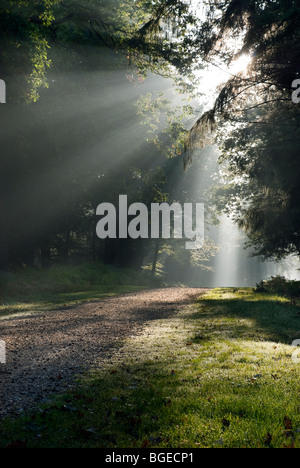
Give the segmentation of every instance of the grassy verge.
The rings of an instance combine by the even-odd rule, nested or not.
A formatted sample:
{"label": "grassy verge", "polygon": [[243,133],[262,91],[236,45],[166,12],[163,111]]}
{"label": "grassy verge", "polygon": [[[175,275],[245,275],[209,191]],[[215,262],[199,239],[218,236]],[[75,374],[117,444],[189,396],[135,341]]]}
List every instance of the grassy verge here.
{"label": "grassy verge", "polygon": [[101,263],[90,263],[74,267],[58,266],[48,270],[26,269],[14,274],[0,274],[0,317],[18,313],[39,311],[71,306],[83,302],[99,300],[105,297],[142,290],[150,287],[157,286],[157,282],[152,278],[151,274],[123,269],[115,269],[110,266],[106,266]]}
{"label": "grassy verge", "polygon": [[285,299],[267,294],[254,294],[252,290],[236,290],[213,290],[195,304],[169,319],[153,322],[146,327],[142,335],[128,340],[120,351],[109,361],[101,364],[101,370],[92,371],[78,382],[77,388],[68,395],[61,396],[35,414],[13,421],[6,421],[0,425],[0,447],[17,446],[40,448],[80,447],[103,448],[167,448],[184,448],[217,447],[221,448],[300,447],[299,364],[293,363],[292,354],[295,350],[291,345],[294,340],[300,339],[299,308],[288,306]]}

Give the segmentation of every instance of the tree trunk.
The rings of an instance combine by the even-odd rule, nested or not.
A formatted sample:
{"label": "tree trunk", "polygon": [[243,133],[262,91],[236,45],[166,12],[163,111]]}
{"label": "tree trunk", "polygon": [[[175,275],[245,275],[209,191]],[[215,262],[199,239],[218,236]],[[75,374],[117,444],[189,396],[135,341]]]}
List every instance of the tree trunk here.
{"label": "tree trunk", "polygon": [[160,239],[157,239],[156,243],[155,244],[154,256],[153,260],[152,269],[152,275],[155,276],[156,272],[158,258],[160,243]]}
{"label": "tree trunk", "polygon": [[51,265],[51,252],[49,242],[45,242],[41,247],[41,267],[46,269],[50,269]]}
{"label": "tree trunk", "polygon": [[71,237],[71,233],[72,232],[68,231],[65,236],[65,242],[63,248],[63,257],[62,259],[64,264],[68,264],[69,260],[70,243]]}

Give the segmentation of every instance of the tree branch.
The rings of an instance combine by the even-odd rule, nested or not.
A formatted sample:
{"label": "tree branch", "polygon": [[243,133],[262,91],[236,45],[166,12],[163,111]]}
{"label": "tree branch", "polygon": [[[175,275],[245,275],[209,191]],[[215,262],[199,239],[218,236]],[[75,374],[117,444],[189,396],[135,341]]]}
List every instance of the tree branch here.
{"label": "tree branch", "polygon": [[[72,13],[60,19],[57,19],[51,22],[52,27],[53,26],[62,24],[67,22],[74,17],[74,13]],[[30,23],[39,24],[43,25],[44,23],[43,19],[40,18],[36,16],[29,18]]]}

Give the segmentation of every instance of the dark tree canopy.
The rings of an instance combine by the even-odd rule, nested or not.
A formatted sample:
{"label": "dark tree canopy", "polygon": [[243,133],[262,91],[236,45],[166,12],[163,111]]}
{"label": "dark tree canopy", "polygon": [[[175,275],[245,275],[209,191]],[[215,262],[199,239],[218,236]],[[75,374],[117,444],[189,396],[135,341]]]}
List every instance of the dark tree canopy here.
{"label": "dark tree canopy", "polygon": [[[162,75],[169,72],[161,53],[163,39],[154,35],[155,18],[181,14],[178,2],[159,2],[115,0],[77,1],[23,1],[3,0],[0,7],[1,45],[0,52],[1,78],[7,82],[7,106],[1,106],[0,123],[1,152],[0,167],[0,270],[37,265],[48,267],[53,263],[76,262],[99,260],[118,266],[139,268],[147,261],[155,266],[153,259],[158,247],[156,242],[129,239],[100,241],[96,236],[96,207],[102,202],[111,202],[117,206],[119,194],[128,193],[129,203],[140,201],[146,203],[179,200],[186,201],[187,193],[184,184],[178,184],[178,178],[182,171],[182,155],[169,150],[167,159],[164,151],[167,144],[177,149],[175,141],[183,126],[169,125],[173,132],[165,133],[166,140],[163,148],[147,141],[147,128],[142,128],[137,109],[137,102],[141,94],[151,91],[151,84],[141,85],[146,71],[154,71]],[[146,51],[146,43],[152,51],[151,58]],[[182,257],[189,261],[188,255],[183,251]],[[162,84],[157,82],[155,86],[159,90]]]}
{"label": "dark tree canopy", "polygon": [[[199,84],[194,74],[196,68],[211,66],[224,68],[245,54],[252,58],[248,70],[232,75],[220,90],[214,106],[197,120],[185,139],[185,164],[192,158],[194,150],[214,141],[222,150],[221,165],[226,168],[226,177],[214,191],[213,203],[221,210],[230,213],[246,231],[257,255],[280,258],[292,253],[300,254],[299,171],[299,106],[292,102],[292,81],[298,78],[300,6],[297,0],[217,0],[195,3],[196,8],[191,8],[189,1],[169,0],[88,0],[84,2],[57,0],[2,0],[0,8],[0,77],[8,83],[8,102],[5,115],[1,113],[1,138],[5,149],[1,161],[1,199],[5,200],[1,224],[2,265],[31,263],[35,248],[41,249],[47,264],[50,249],[63,257],[72,248],[88,245],[94,256],[98,255],[95,248],[93,211],[100,195],[107,194],[117,179],[115,196],[130,180],[133,188],[148,200],[152,184],[161,200],[172,192],[170,184],[166,191],[166,178],[173,165],[182,164],[181,144],[185,131],[181,122],[170,125],[164,144],[176,149],[174,160],[165,160],[159,145],[147,147],[141,151],[135,138],[137,121],[135,104],[140,92],[134,93],[128,80],[120,96],[116,91],[127,73],[132,82],[142,80],[149,72],[168,77],[173,76],[184,91],[197,88]],[[115,133],[124,141],[123,145],[107,146],[106,137]],[[95,110],[96,89],[104,84],[106,92],[100,97],[99,110]],[[113,165],[111,153],[112,147],[119,172],[113,175],[107,168]],[[129,163],[122,160],[122,152],[128,155]],[[79,110],[84,119],[75,119]],[[126,131],[121,129],[121,123],[126,121]],[[149,158],[156,160],[149,168]],[[88,162],[81,160],[83,153]],[[141,173],[144,183],[140,187]],[[94,148],[100,147],[101,155]]]}
{"label": "dark tree canopy", "polygon": [[[268,258],[282,258],[291,253],[300,254],[300,199],[299,186],[300,156],[299,152],[300,134],[299,122],[300,107],[292,101],[292,82],[299,77],[300,49],[300,6],[298,1],[275,1],[235,0],[212,3],[209,20],[202,25],[198,33],[200,54],[204,60],[218,64],[228,64],[244,54],[250,55],[252,60],[247,70],[231,77],[220,91],[213,108],[201,117],[190,132],[186,146],[187,159],[197,146],[204,146],[213,132],[222,151],[222,161],[227,169],[227,176],[219,189],[215,189],[215,201],[221,210],[227,210],[247,233],[256,254]],[[231,50],[236,47],[235,53]]]}

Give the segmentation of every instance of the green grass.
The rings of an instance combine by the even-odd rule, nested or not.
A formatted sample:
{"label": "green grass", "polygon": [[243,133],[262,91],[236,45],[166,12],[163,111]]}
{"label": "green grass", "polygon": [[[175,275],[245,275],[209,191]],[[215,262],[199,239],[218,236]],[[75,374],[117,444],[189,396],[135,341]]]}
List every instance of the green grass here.
{"label": "green grass", "polygon": [[152,322],[145,329],[142,335],[128,339],[123,348],[108,361],[99,364],[99,369],[95,369],[79,380],[76,388],[67,395],[60,396],[34,414],[13,421],[9,420],[0,424],[0,447],[19,446],[42,448],[80,447],[85,448],[201,448],[263,448],[300,447],[300,428],[299,377],[300,365],[293,362],[292,354],[295,350],[291,345],[294,340],[300,338],[299,307],[289,307],[285,299],[267,294],[256,294],[250,289],[241,290],[221,289],[208,293],[194,305],[168,319]]}
{"label": "green grass", "polygon": [[69,307],[82,302],[101,300],[103,298],[137,291],[158,285],[157,281],[148,272],[139,272],[127,269],[119,269],[99,263],[88,263],[76,267],[64,266],[56,266],[49,270],[25,269],[18,272],[0,276],[0,318],[9,315],[49,310],[54,308]]}

